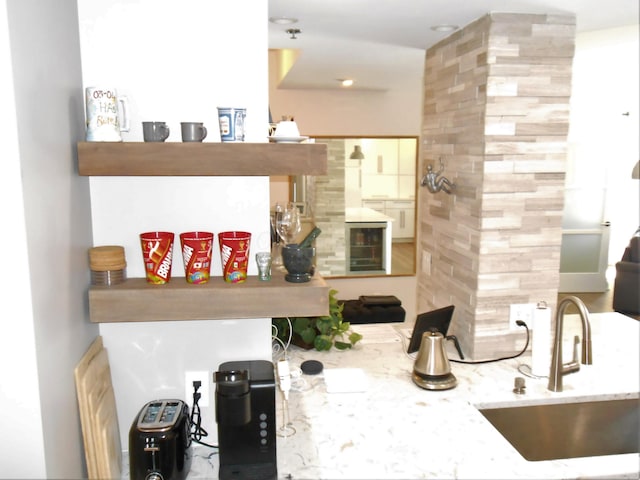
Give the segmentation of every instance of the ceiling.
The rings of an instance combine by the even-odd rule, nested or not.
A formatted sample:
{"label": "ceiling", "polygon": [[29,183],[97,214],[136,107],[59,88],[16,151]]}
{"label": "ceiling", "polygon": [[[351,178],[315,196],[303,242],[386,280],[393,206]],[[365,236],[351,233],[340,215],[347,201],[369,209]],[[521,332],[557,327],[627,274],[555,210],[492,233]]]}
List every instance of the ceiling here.
{"label": "ceiling", "polygon": [[[450,34],[431,30],[434,25],[456,25],[461,28],[490,12],[531,13],[576,13],[577,32],[582,32],[638,24],[639,0],[508,0],[269,0],[269,17],[297,17],[298,22],[291,25],[280,25],[269,22],[269,49],[296,49],[296,60],[287,62],[279,88],[296,89],[336,89],[341,87],[338,79],[352,78],[355,82],[352,89],[381,91],[401,87],[406,78],[421,78],[425,50]],[[294,40],[285,30],[295,28],[301,31]]]}

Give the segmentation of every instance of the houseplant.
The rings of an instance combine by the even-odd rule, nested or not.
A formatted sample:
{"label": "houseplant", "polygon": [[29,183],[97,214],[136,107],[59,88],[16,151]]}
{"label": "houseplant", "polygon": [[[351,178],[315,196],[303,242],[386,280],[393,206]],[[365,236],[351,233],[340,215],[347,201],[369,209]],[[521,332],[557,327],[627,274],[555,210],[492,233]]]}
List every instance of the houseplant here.
{"label": "houseplant", "polygon": [[286,344],[289,340],[290,335],[289,328],[289,319],[292,326],[291,343],[307,349],[315,349],[321,351],[327,351],[334,347],[340,350],[351,349],[358,341],[362,339],[362,335],[352,330],[349,322],[344,321],[342,316],[343,304],[339,304],[335,296],[338,291],[331,289],[329,293],[329,315],[316,317],[273,318],[272,323],[277,329],[277,337]]}

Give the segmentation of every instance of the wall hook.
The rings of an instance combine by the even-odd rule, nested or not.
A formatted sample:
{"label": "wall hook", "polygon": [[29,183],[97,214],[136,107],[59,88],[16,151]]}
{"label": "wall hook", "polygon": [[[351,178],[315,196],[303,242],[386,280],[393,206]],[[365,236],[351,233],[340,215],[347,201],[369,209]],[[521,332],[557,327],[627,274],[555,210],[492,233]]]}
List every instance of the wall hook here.
{"label": "wall hook", "polygon": [[445,177],[441,175],[444,170],[444,166],[441,157],[440,160],[440,169],[435,173],[431,164],[427,165],[427,172],[421,181],[421,186],[426,186],[431,193],[436,193],[443,191],[448,194],[452,194],[452,192],[457,186]]}

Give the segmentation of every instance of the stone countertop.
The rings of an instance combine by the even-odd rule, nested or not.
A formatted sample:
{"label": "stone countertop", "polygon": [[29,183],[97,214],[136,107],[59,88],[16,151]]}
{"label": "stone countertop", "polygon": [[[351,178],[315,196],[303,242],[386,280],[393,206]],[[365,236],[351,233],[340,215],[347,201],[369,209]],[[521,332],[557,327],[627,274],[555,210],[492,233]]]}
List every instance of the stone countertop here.
{"label": "stone countertop", "polygon": [[[354,329],[365,335],[362,345],[350,351],[309,352],[292,348],[289,353],[290,363],[293,370],[305,359],[320,359],[326,369],[362,369],[364,377],[352,376],[347,387],[352,393],[328,393],[323,376],[300,375],[294,382],[289,401],[289,416],[296,434],[278,441],[279,477],[296,479],[377,479],[454,478],[487,479],[617,477],[638,478],[640,454],[633,454],[533,462],[527,461],[493,428],[475,407],[506,406],[611,398],[637,398],[639,390],[639,322],[617,313],[591,314],[594,365],[582,366],[579,372],[564,377],[564,392],[547,391],[547,379],[526,378],[526,394],[513,394],[514,378],[519,375],[518,364],[530,364],[530,353],[517,358],[493,363],[470,365],[452,363],[452,371],[458,380],[458,387],[445,391],[427,391],[416,386],[410,378],[414,360],[406,354],[406,337],[389,324],[377,325],[355,325]],[[565,319],[565,345],[571,345],[571,339],[579,330],[579,320]],[[572,349],[564,347],[565,354],[572,355]]]}
{"label": "stone countertop", "polygon": [[389,222],[393,221],[393,218],[370,208],[360,207],[362,208],[345,208],[345,222],[349,223],[382,222]]}
{"label": "stone countertop", "polygon": [[[416,386],[411,379],[414,358],[406,354],[408,324],[355,325],[354,329],[364,335],[363,341],[353,350],[321,352],[290,348],[288,355],[294,378],[286,416],[281,392],[277,390],[278,426],[279,432],[287,416],[296,433],[278,439],[278,477],[287,479],[501,479],[637,478],[640,470],[640,454],[631,454],[532,462],[525,460],[493,427],[475,407],[514,406],[598,399],[638,398],[640,389],[640,322],[617,313],[590,314],[593,345],[593,365],[582,365],[579,372],[564,376],[564,392],[548,392],[546,378],[526,378],[526,394],[513,394],[514,378],[522,375],[517,369],[520,364],[530,364],[531,358],[528,352],[518,358],[491,363],[471,365],[451,362],[452,372],[458,380],[456,388],[444,391],[427,391]],[[189,479],[218,477],[218,460],[216,452],[196,445]],[[580,323],[576,315],[566,315],[564,329],[566,362],[572,354],[571,339],[579,333]],[[300,374],[298,366],[307,358],[323,362],[325,372],[315,376]],[[330,383],[330,389],[339,393],[329,393],[324,379],[326,371],[352,374],[347,383]],[[126,455],[122,479],[128,478]],[[450,352],[449,359],[457,359],[457,354]]]}

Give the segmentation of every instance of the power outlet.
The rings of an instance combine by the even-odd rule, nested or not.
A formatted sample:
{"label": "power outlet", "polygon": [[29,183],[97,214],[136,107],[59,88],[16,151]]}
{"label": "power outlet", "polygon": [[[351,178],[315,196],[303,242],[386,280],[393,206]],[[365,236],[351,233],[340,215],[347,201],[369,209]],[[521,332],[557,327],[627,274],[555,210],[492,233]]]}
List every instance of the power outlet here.
{"label": "power outlet", "polygon": [[185,374],[185,400],[187,404],[191,406],[193,403],[193,395],[194,389],[193,384],[194,380],[202,382],[198,391],[201,395],[198,405],[201,407],[208,407],[210,402],[209,373],[208,371],[187,371]]}
{"label": "power outlet", "polygon": [[510,330],[517,330],[521,328],[516,323],[517,320],[521,320],[525,322],[530,329],[532,328],[533,318],[536,305],[537,304],[532,303],[528,304],[514,304],[510,305],[510,313],[509,322]]}

